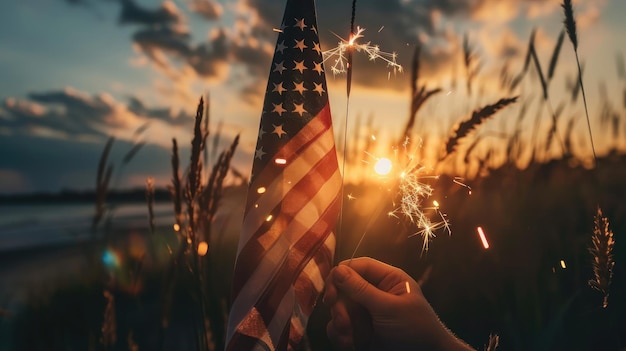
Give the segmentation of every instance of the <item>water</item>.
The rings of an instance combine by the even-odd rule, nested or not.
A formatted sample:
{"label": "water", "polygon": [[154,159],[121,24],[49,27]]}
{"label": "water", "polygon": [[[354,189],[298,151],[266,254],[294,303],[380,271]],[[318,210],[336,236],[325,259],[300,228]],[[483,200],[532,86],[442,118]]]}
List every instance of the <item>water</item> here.
{"label": "water", "polygon": [[[82,204],[40,204],[0,205],[0,252],[36,248],[51,245],[68,244],[83,241],[92,236],[91,223],[95,208],[93,203],[86,203]],[[148,227],[148,212],[146,203],[128,203],[116,205],[113,211],[113,224],[117,227]],[[157,224],[173,223],[172,205],[168,202],[154,204],[155,217]]]}

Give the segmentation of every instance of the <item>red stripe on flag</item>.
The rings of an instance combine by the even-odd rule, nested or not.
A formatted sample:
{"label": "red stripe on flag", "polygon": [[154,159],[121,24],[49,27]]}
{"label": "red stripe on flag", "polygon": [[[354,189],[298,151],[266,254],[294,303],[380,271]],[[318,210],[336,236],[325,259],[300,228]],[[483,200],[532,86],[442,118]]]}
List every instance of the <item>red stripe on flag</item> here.
{"label": "red stripe on flag", "polygon": [[232,296],[236,298],[240,292],[245,283],[258,266],[266,253],[266,249],[261,244],[258,239],[263,235],[271,231],[279,235],[284,231],[285,227],[303,207],[309,203],[310,199],[314,197],[322,186],[336,173],[337,169],[332,167],[333,163],[336,162],[335,148],[331,148],[331,150],[313,167],[309,173],[284,196],[283,202],[273,209],[270,213],[277,213],[276,218],[271,223],[267,223],[270,228],[262,227],[257,230],[244,245],[239,254],[240,259],[238,259],[233,280]]}
{"label": "red stripe on flag", "polygon": [[[286,160],[287,164],[291,164],[306,147],[317,140],[323,133],[332,128],[330,114],[330,108],[328,102],[317,116],[310,120],[304,128],[286,144],[282,148],[276,155],[277,158],[282,158]],[[255,176],[254,180],[250,185],[250,189],[256,189],[266,186],[276,179],[285,168],[271,163]],[[249,191],[245,210],[246,214],[258,201],[262,195],[254,191]]]}

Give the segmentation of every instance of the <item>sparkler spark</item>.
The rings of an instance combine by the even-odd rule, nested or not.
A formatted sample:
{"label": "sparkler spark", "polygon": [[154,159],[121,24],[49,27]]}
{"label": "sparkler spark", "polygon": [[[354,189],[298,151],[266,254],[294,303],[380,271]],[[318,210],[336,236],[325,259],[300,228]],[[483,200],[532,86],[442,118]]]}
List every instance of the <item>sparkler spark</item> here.
{"label": "sparkler spark", "polygon": [[352,34],[349,40],[346,40],[335,34],[341,41],[339,42],[337,47],[323,52],[323,63],[330,59],[334,59],[333,65],[331,66],[331,70],[334,76],[335,75],[347,73],[349,64],[347,51],[354,50],[358,52],[363,52],[368,56],[370,61],[374,61],[379,59],[386,63],[389,68],[393,70],[394,74],[403,72],[403,67],[396,62],[397,55],[394,51],[392,53],[381,51],[378,45],[371,45],[371,42],[363,43],[359,43],[358,40],[364,37],[362,33],[365,31],[365,28],[357,27],[357,32]]}
{"label": "sparkler spark", "polygon": [[482,243],[485,249],[489,249],[490,246],[487,240],[482,227],[477,227],[477,230],[480,237]]}

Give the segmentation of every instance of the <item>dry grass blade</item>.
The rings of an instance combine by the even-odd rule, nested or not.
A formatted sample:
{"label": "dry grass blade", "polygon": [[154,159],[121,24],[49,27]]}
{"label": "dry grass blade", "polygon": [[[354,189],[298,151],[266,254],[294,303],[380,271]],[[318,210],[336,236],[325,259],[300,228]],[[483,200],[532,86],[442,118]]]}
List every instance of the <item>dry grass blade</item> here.
{"label": "dry grass blade", "polygon": [[155,193],[155,189],[154,180],[151,176],[146,179],[146,200],[148,208],[150,230],[151,234],[155,234],[155,218],[154,213]]}
{"label": "dry grass blade", "polygon": [[605,309],[608,305],[609,289],[613,274],[613,270],[615,263],[613,260],[614,236],[609,227],[609,222],[607,218],[603,216],[601,208],[599,206],[594,221],[594,228],[592,236],[592,246],[588,249],[593,258],[593,263],[594,279],[588,281],[589,285],[594,289],[600,292],[604,295],[602,305]]}
{"label": "dry grass blade", "polygon": [[473,94],[471,89],[474,73],[472,69],[473,57],[473,50],[469,42],[469,38],[466,32],[463,37],[463,48],[464,62],[466,70],[467,78],[467,90],[469,95]]}
{"label": "dry grass blade", "polygon": [[572,156],[573,155],[572,142],[572,137],[575,124],[576,120],[576,118],[572,117],[568,122],[566,129],[565,139],[564,144],[565,152],[565,156],[568,158]]}
{"label": "dry grass blade", "polygon": [[94,230],[104,215],[106,198],[110,181],[113,170],[113,165],[107,165],[110,152],[115,139],[110,136],[104,148],[99,161],[96,179],[96,207],[93,219],[92,220],[92,231]]}
{"label": "dry grass blade", "polygon": [[571,100],[572,102],[576,102],[580,93],[580,85],[578,82],[582,80],[582,75],[584,72],[585,66],[583,61],[580,71],[577,74],[574,82],[570,82],[568,78],[568,88],[570,89],[571,93]]}
{"label": "dry grass blade", "polygon": [[135,144],[127,153],[122,160],[122,165],[125,165],[129,163],[143,147],[145,144],[145,142],[142,142]]}
{"label": "dry grass blade", "polygon": [[501,99],[495,103],[484,107],[473,112],[471,118],[460,123],[445,144],[446,156],[454,152],[461,139],[462,139],[501,109],[517,101],[518,97],[511,98],[505,98]]}
{"label": "dry grass blade", "polygon": [[564,0],[562,6],[564,13],[565,18],[563,22],[568,35],[571,42],[575,50],[577,50],[578,44],[578,40],[577,35],[575,18],[574,17],[572,1],[570,0]]}
{"label": "dry grass blade", "polygon": [[231,161],[239,142],[239,135],[237,135],[234,140],[229,149],[221,153],[210,174],[207,184],[199,198],[199,206],[202,213],[201,215],[204,222],[205,241],[210,242],[210,226],[217,212],[222,196],[223,186],[224,180],[230,169],[230,165]]}
{"label": "dry grass blade", "polygon": [[[565,103],[562,102],[557,108],[554,114],[553,122],[549,131],[545,147],[545,149],[546,153],[549,149],[553,141],[557,131],[557,127],[559,118],[561,115],[565,107]],[[565,152],[565,148],[564,145],[562,151]]]}
{"label": "dry grass blade", "polygon": [[398,143],[402,143],[407,138],[409,138],[416,121],[417,113],[426,101],[436,94],[442,91],[439,87],[431,90],[426,90],[426,85],[419,87],[418,78],[419,80],[419,56],[422,48],[419,46],[415,49],[411,67],[411,106],[408,120],[400,140]]}
{"label": "dry grass blade", "polygon": [[211,156],[213,160],[217,157],[218,147],[219,149],[219,144],[221,140],[221,136],[223,127],[223,120],[219,120],[213,137],[212,144],[212,154]]}
{"label": "dry grass blade", "polygon": [[489,341],[485,348],[485,351],[494,351],[498,348],[499,344],[499,336],[496,334],[491,334],[489,337]]}
{"label": "dry grass blade", "polygon": [[[210,133],[210,96],[211,95],[207,94],[204,115],[204,123],[203,130],[204,138],[203,142],[206,146],[206,141]],[[203,150],[203,161],[205,165],[206,165],[210,164],[209,157],[209,153],[207,148],[205,147]]]}
{"label": "dry grass blade", "polygon": [[146,122],[140,126],[133,132],[133,136],[138,136],[142,134],[149,128],[150,124],[150,122]]}
{"label": "dry grass blade", "polygon": [[534,47],[534,43],[536,35],[536,28],[533,28],[531,35],[529,39],[529,42],[525,59],[524,63],[523,72],[527,72],[530,63],[531,55],[531,51]]}
{"label": "dry grass blade", "polygon": [[557,42],[552,55],[549,68],[548,73],[547,81],[549,82],[552,80],[557,64],[559,55],[564,39],[565,35],[565,31],[561,31],[557,40]]}
{"label": "dry grass blade", "polygon": [[533,28],[529,41],[527,51],[525,56],[524,65],[522,71],[512,80],[509,88],[509,92],[513,91],[520,84],[524,77],[528,69],[530,63],[531,57],[531,50],[534,46],[534,44],[536,33],[536,28]]}
{"label": "dry grass blade", "polygon": [[105,350],[109,349],[109,347],[114,346],[117,340],[116,320],[115,311],[115,300],[113,294],[107,290],[104,290],[103,294],[106,300],[103,323],[101,329],[101,342]]}
{"label": "dry grass blade", "polygon": [[626,67],[623,54],[621,52],[616,55],[616,65],[618,76],[618,78],[622,80],[626,80]]}
{"label": "dry grass blade", "polygon": [[472,153],[477,146],[483,139],[480,137],[476,137],[472,143],[466,150],[466,152],[463,161],[466,165],[467,164],[469,163],[469,159]]}
{"label": "dry grass blade", "polygon": [[544,100],[548,100],[548,93],[546,80],[545,80],[542,69],[535,50],[534,46],[533,45],[530,49],[531,56],[532,58],[539,77],[542,88]]}

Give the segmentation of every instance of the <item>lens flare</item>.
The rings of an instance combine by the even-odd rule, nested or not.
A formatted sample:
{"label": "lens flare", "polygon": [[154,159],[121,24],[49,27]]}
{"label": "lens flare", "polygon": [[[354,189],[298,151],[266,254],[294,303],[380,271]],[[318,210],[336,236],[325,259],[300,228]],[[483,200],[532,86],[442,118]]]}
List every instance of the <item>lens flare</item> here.
{"label": "lens flare", "polygon": [[107,249],[103,254],[102,257],[102,261],[105,265],[106,266],[111,269],[120,267],[120,263],[121,261],[120,257],[118,253],[111,249]]}

